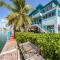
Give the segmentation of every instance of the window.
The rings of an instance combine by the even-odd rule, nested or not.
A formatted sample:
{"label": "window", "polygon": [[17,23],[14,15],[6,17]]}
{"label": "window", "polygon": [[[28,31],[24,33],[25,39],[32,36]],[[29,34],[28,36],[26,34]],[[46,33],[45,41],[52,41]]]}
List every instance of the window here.
{"label": "window", "polygon": [[44,14],[43,19],[45,19],[45,15]]}
{"label": "window", "polygon": [[53,32],[54,32],[54,25],[49,25],[51,26],[47,26],[48,31]]}
{"label": "window", "polygon": [[55,10],[52,11],[52,16],[56,15],[55,14]]}
{"label": "window", "polygon": [[54,10],[48,13],[43,16],[43,19],[47,19],[48,18],[56,15],[55,12],[56,14],[56,10]]}
{"label": "window", "polygon": [[41,19],[39,19],[39,23],[41,23]]}
{"label": "window", "polygon": [[50,14],[49,12],[48,17],[51,17],[51,13]]}
{"label": "window", "polygon": [[52,8],[52,2],[49,7],[51,10]]}
{"label": "window", "polygon": [[60,25],[58,25],[58,30],[60,34]]}
{"label": "window", "polygon": [[45,17],[46,19],[48,16],[48,14],[46,14]]}

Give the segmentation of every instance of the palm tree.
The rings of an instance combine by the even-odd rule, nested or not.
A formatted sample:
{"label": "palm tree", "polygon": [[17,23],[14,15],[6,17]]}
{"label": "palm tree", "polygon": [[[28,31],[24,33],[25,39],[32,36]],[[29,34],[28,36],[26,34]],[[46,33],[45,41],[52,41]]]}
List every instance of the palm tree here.
{"label": "palm tree", "polygon": [[12,12],[8,17],[7,15],[8,25],[15,27],[14,28],[14,30],[24,31],[28,31],[29,28],[32,22],[31,21],[31,16],[30,18],[27,14],[31,8],[31,6],[27,5],[26,6],[25,0],[12,0],[10,1],[14,4],[11,5],[3,1],[0,2],[0,6],[4,6],[8,8],[8,9],[12,11]]}

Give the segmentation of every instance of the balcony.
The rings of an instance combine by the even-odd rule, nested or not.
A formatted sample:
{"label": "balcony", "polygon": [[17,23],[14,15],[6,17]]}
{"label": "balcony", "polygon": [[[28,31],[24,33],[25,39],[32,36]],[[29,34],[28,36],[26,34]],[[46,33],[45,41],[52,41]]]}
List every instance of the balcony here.
{"label": "balcony", "polygon": [[52,16],[52,17],[45,19],[42,20],[42,24],[45,25],[52,25],[56,24],[57,20],[57,17],[56,16]]}

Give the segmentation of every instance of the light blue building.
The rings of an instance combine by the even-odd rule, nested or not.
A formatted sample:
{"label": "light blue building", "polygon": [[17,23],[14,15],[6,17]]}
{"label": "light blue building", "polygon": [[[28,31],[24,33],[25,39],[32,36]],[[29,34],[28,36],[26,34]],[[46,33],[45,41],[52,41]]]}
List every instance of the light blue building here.
{"label": "light blue building", "polygon": [[30,10],[29,16],[33,17],[32,18],[32,24],[31,28],[34,27],[38,27],[38,30],[39,28],[42,33],[42,31],[47,32],[52,32],[59,33],[60,31],[60,5],[58,1],[56,0],[52,0],[52,1],[45,5],[46,6],[41,5],[41,4],[36,7],[36,9],[35,9],[31,11]]}

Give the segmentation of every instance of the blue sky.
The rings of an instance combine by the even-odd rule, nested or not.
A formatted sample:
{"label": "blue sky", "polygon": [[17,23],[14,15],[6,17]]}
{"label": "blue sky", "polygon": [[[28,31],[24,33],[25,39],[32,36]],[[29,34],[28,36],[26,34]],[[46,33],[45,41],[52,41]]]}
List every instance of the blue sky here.
{"label": "blue sky", "polygon": [[[26,4],[28,4],[32,5],[33,9],[34,8],[39,4],[45,5],[46,4],[50,1],[52,0],[26,0]],[[8,14],[12,13],[8,10],[8,9],[4,7],[0,7],[0,19],[5,17],[9,15]],[[3,0],[6,2],[11,4],[12,3],[8,0]],[[60,0],[58,0],[59,1],[60,3]]]}

